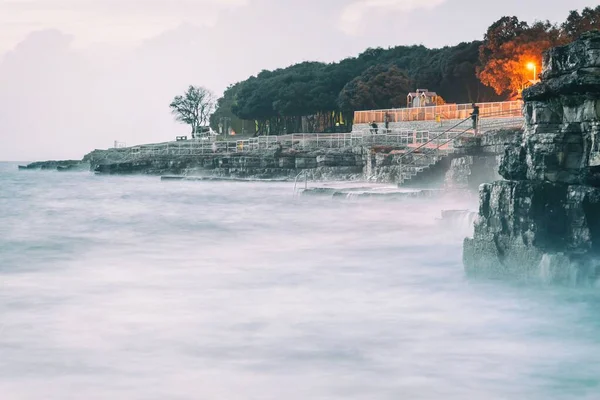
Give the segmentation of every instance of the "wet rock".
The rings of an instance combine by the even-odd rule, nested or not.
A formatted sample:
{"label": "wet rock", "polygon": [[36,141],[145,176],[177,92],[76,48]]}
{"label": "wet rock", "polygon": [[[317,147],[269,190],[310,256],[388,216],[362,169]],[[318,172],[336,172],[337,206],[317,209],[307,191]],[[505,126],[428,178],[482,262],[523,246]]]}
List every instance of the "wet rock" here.
{"label": "wet rock", "polygon": [[314,157],[297,157],[295,160],[295,168],[298,169],[316,168],[318,164],[316,158]]}
{"label": "wet rock", "polygon": [[295,162],[295,157],[292,157],[288,156],[286,157],[281,157],[279,160],[279,167],[283,169],[291,169],[295,168],[296,163]]}
{"label": "wet rock", "polygon": [[[474,239],[465,239],[464,252],[464,260],[467,273],[474,276],[481,275],[499,278],[516,278],[530,280],[549,279],[556,282],[569,283],[595,282],[600,276],[600,259],[595,258],[600,255],[600,189],[587,186],[571,186],[559,183],[520,181],[503,181],[485,185],[480,192],[479,220],[475,225]],[[552,268],[553,272],[541,271],[540,266],[543,256],[561,255],[555,261],[560,260],[560,266],[569,261],[569,273]]]}

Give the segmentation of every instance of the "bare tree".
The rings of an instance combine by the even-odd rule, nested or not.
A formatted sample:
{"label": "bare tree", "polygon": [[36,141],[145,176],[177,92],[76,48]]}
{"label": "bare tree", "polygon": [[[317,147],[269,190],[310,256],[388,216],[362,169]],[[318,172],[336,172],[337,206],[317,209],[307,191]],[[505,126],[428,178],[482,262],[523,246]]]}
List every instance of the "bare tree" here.
{"label": "bare tree", "polygon": [[192,132],[192,137],[195,138],[196,134],[200,133],[200,128],[208,124],[210,116],[215,108],[215,97],[213,93],[204,87],[189,86],[189,87],[183,96],[176,96],[170,105],[171,110],[177,121],[190,125]]}

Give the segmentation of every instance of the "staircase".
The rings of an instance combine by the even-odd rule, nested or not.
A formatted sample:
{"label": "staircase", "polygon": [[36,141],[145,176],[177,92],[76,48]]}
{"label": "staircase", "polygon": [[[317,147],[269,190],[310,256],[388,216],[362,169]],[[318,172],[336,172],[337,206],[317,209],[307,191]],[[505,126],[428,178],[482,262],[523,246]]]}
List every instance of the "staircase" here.
{"label": "staircase", "polygon": [[[459,122],[449,129],[438,134],[430,133],[430,139],[409,151],[401,156],[398,161],[400,168],[398,185],[401,186],[405,184],[409,181],[433,167],[456,151],[453,145],[456,139],[470,136],[474,137],[481,136],[492,130],[506,128],[516,128],[522,126],[523,121],[519,119],[513,119],[499,120],[495,119],[488,122],[486,119],[480,119],[478,134],[476,134],[472,128],[472,121],[470,117]],[[502,117],[501,113],[498,113],[497,117]]]}

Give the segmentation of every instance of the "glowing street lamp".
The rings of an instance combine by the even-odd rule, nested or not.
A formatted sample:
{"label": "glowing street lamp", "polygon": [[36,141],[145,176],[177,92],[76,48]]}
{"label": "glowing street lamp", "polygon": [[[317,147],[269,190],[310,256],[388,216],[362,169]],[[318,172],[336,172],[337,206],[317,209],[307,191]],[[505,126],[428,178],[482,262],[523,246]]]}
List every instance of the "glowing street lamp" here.
{"label": "glowing street lamp", "polygon": [[533,84],[537,83],[537,67],[535,63],[531,62],[530,61],[527,65],[527,67],[528,69],[533,71],[533,78],[532,82]]}

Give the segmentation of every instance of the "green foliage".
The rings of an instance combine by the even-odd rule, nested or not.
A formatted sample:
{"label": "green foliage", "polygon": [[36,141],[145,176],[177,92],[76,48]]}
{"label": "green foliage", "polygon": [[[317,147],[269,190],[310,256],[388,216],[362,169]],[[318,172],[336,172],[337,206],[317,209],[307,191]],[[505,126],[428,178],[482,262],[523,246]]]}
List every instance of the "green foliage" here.
{"label": "green foliage", "polygon": [[577,10],[571,11],[567,19],[562,25],[561,27],[565,36],[572,40],[577,39],[582,33],[593,30],[600,30],[600,5],[593,8],[585,7],[580,15]]}
{"label": "green foliage", "polygon": [[232,110],[236,105],[236,97],[241,85],[237,84],[228,87],[225,91],[223,96],[218,99],[215,112],[210,117],[210,126],[215,132],[220,132],[220,128],[226,129],[227,125],[237,133],[241,133],[246,125],[243,120],[233,113]]}
{"label": "green foliage", "polygon": [[385,109],[406,107],[406,94],[412,90],[414,85],[407,74],[394,65],[388,66],[383,66],[379,65],[370,67],[359,76],[345,85],[338,97],[338,105],[340,109],[349,111],[375,109]]}

